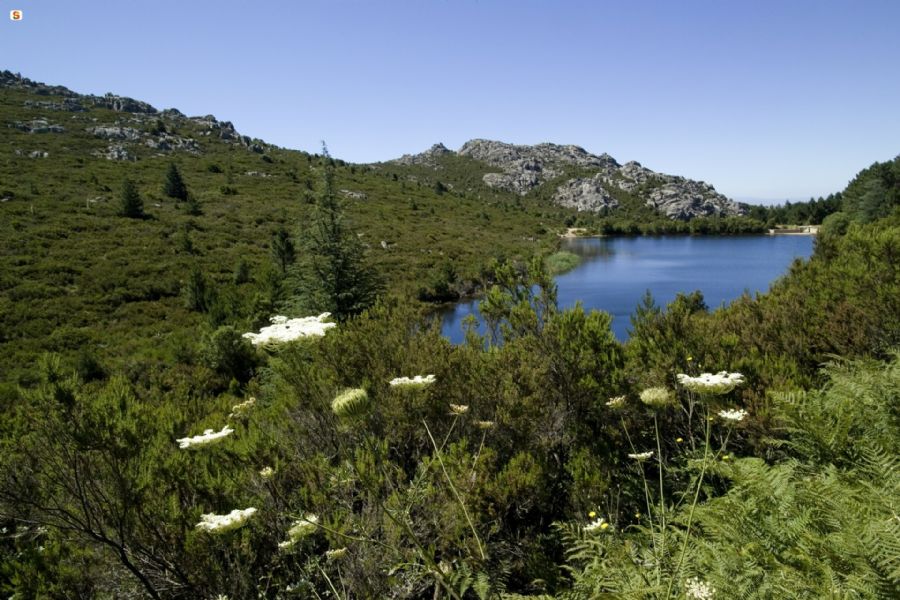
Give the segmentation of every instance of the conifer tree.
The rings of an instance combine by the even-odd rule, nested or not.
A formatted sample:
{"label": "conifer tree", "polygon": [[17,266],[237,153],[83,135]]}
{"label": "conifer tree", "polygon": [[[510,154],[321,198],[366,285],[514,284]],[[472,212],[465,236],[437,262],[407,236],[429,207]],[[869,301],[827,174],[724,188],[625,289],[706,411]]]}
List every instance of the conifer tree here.
{"label": "conifer tree", "polygon": [[295,246],[287,230],[282,226],[276,232],[273,237],[272,248],[273,259],[283,275],[286,274],[288,267],[295,263],[296,257]]}
{"label": "conifer tree", "polygon": [[163,189],[164,194],[170,197],[183,201],[188,201],[188,190],[178,169],[174,162],[169,165]]}
{"label": "conifer tree", "polygon": [[322,188],[316,199],[307,246],[311,269],[301,287],[305,303],[316,309],[331,312],[339,321],[358,314],[373,304],[381,286],[378,275],[364,264],[364,249],[358,237],[347,224],[343,206],[336,196],[334,188],[334,163],[324,148],[325,157]]}
{"label": "conifer tree", "polygon": [[123,181],[121,193],[121,206],[120,215],[129,218],[144,218],[143,202],[134,184],[131,180],[126,178]]}

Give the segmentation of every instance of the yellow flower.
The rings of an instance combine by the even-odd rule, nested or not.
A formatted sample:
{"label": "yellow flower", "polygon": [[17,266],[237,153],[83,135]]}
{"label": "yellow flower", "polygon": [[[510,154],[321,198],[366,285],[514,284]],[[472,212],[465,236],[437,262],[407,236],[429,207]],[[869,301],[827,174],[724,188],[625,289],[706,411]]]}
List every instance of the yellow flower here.
{"label": "yellow flower", "polygon": [[682,437],[678,437],[676,440],[677,443],[681,443],[683,442],[683,438]]}
{"label": "yellow flower", "polygon": [[589,518],[595,518],[596,516],[596,512],[594,511],[590,511],[588,514]]}
{"label": "yellow flower", "polygon": [[641,514],[642,513],[638,512],[634,514],[635,518],[639,519],[641,518]]}
{"label": "yellow flower", "polygon": [[722,458],[723,461],[726,461],[730,459],[730,456],[728,455],[724,455]]}
{"label": "yellow flower", "polygon": [[601,530],[604,530],[608,528],[609,527],[609,523],[605,522],[600,525]]}
{"label": "yellow flower", "polygon": [[691,361],[693,360],[692,356],[688,356],[686,360],[690,362]]}

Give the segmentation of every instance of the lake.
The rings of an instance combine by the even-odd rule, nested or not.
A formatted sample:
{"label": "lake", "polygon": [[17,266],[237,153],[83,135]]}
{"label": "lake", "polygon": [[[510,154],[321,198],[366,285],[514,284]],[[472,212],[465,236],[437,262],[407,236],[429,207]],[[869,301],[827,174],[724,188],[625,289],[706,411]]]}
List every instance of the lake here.
{"label": "lake", "polygon": [[[595,309],[607,311],[613,316],[612,329],[617,338],[624,341],[628,337],[629,317],[649,289],[658,305],[663,306],[672,301],[678,292],[701,291],[708,306],[712,309],[737,299],[746,291],[753,293],[766,291],[772,282],[785,273],[795,258],[807,259],[812,254],[814,236],[805,235],[753,236],[685,236],[578,238],[563,241],[562,249],[582,256],[582,263],[574,269],[557,277],[559,307],[568,308],[581,301],[586,310]],[[463,340],[462,320],[472,313],[479,320],[479,332],[485,332],[475,300],[454,305],[443,313],[443,335],[458,344]]]}

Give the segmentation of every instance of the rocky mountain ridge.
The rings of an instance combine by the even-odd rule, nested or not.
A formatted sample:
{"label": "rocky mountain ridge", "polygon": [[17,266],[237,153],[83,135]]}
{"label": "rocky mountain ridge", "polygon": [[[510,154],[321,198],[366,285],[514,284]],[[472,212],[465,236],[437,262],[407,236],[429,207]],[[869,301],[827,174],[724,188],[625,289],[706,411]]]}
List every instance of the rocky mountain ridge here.
{"label": "rocky mountain ridge", "polygon": [[[556,182],[552,200],[559,205],[594,212],[617,208],[621,202],[616,198],[618,190],[636,197],[648,206],[671,219],[687,220],[695,217],[734,216],[745,214],[745,210],[737,203],[717,192],[712,185],[678,176],[655,172],[634,161],[621,165],[608,154],[595,155],[578,146],[547,143],[532,145],[517,145],[492,140],[474,139],[465,143],[455,154],[477,160],[499,170],[484,175],[483,180],[486,185],[523,195],[575,169],[583,174]],[[437,144],[427,151],[416,155],[406,155],[394,162],[410,165],[414,164],[439,167],[437,158],[454,153],[441,144]]]}
{"label": "rocky mountain ridge", "polygon": [[73,114],[68,120],[70,124],[63,125],[53,121],[63,121],[63,113],[84,113],[93,108],[104,108],[120,114],[113,122],[100,122],[94,117],[86,124],[74,125],[90,135],[110,142],[106,149],[94,153],[109,160],[131,161],[137,158],[138,148],[142,146],[162,154],[178,151],[201,155],[202,149],[196,138],[173,134],[167,130],[190,124],[198,136],[213,136],[223,141],[242,146],[253,152],[263,154],[271,145],[238,133],[231,122],[218,120],[212,115],[188,117],[175,108],[160,110],[145,102],[109,93],[103,96],[78,94],[63,86],[53,86],[31,80],[19,74],[0,70],[0,88],[24,90],[39,96],[47,96],[48,100],[26,100],[23,104],[25,108],[47,111],[47,115],[28,121],[7,122],[5,126],[36,134],[63,133],[75,123],[85,120]]}

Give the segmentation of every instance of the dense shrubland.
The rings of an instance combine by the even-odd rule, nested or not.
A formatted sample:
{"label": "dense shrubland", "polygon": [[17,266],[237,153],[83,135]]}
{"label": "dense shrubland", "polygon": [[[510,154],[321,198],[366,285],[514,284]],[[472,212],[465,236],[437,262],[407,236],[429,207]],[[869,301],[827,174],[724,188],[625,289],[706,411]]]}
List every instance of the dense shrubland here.
{"label": "dense shrubland", "polygon": [[[556,310],[553,285],[539,262],[495,267],[497,282],[481,309],[490,326],[487,340],[470,331],[466,343],[455,348],[440,336],[438,325],[404,302],[383,302],[320,336],[256,351],[240,335],[221,333],[204,342],[203,361],[149,372],[97,373],[88,379],[50,355],[35,367],[39,385],[21,391],[3,425],[4,570],[7,589],[22,595],[104,597],[150,594],[160,597],[338,596],[343,597],[492,597],[501,593],[665,597],[714,588],[721,597],[892,597],[899,584],[896,541],[898,363],[889,349],[897,346],[897,225],[852,226],[843,237],[821,240],[813,261],[797,265],[770,293],[709,314],[697,294],[684,296],[662,311],[649,302],[635,313],[632,340],[623,347],[613,338],[605,313]],[[709,403],[686,390],[674,376],[721,368],[743,372],[747,383]],[[219,534],[198,530],[201,515],[255,507],[243,527]],[[234,431],[212,444],[182,450],[174,440],[227,426]],[[335,410],[331,402],[345,389],[364,389],[352,410]],[[434,373],[435,383],[410,387],[389,385],[392,378]],[[657,385],[670,391],[663,406],[643,404],[640,392]],[[716,416],[720,410],[741,408],[750,414],[737,423]],[[641,463],[628,456],[654,452]],[[233,409],[253,395],[253,406]]]}
{"label": "dense shrubland", "polygon": [[[122,192],[122,211],[156,190],[185,202],[185,208],[141,202],[141,218],[118,218],[113,209],[74,211],[71,224],[92,232],[115,219],[118,239],[166,247],[176,258],[129,262],[124,252],[59,241],[61,249],[104,254],[119,270],[107,265],[90,275],[76,262],[66,263],[49,239],[67,240],[71,232],[51,222],[4,257],[17,267],[4,275],[5,347],[18,348],[10,360],[54,351],[19,365],[0,392],[0,589],[21,598],[481,598],[551,595],[584,598],[895,597],[900,592],[900,522],[897,521],[900,366],[900,216],[897,213],[896,161],[864,171],[842,194],[843,211],[827,217],[810,262],[797,262],[770,292],[710,313],[698,293],[685,294],[663,309],[649,298],[634,313],[631,340],[619,344],[610,331],[610,316],[580,308],[559,311],[552,279],[541,254],[505,256],[480,267],[473,257],[519,252],[525,233],[546,235],[541,215],[527,211],[497,247],[481,239],[470,248],[454,236],[439,234],[441,220],[476,199],[425,178],[414,181],[415,168],[378,173],[376,183],[326,155],[304,159],[274,151],[267,164],[284,176],[278,194],[309,191],[302,210],[290,216],[305,223],[306,235],[280,234],[289,217],[276,217],[277,228],[228,214],[227,197],[250,195],[255,184],[212,162],[201,181],[170,167],[167,175],[137,168],[134,186]],[[333,188],[353,182],[375,197],[382,186],[410,193],[396,221],[442,243],[444,256],[422,258],[421,247],[368,257]],[[445,299],[462,278],[491,284],[481,302],[488,335],[469,329],[463,345],[453,346],[440,335],[440,325],[409,298],[417,288],[398,286],[405,294],[385,294],[375,274],[385,271],[389,285],[411,275],[429,283],[417,291],[422,299]],[[319,334],[284,343],[253,343],[242,334],[260,330],[274,314],[314,318]],[[238,238],[216,239],[215,218],[234,221],[266,242],[242,254]],[[683,377],[722,370],[743,374],[715,394]],[[487,221],[518,209],[493,195],[483,204],[478,221]],[[22,204],[6,226],[23,230],[31,218]],[[149,343],[131,333],[155,330],[166,344]],[[354,213],[359,218],[389,208],[376,201]],[[446,175],[466,173],[466,162],[448,163]],[[95,329],[91,316],[110,315],[110,324]],[[27,252],[41,245],[43,258],[35,264]],[[96,352],[105,335],[116,352]],[[325,172],[321,188],[309,180],[316,172]],[[408,384],[396,378],[434,375]]]}

